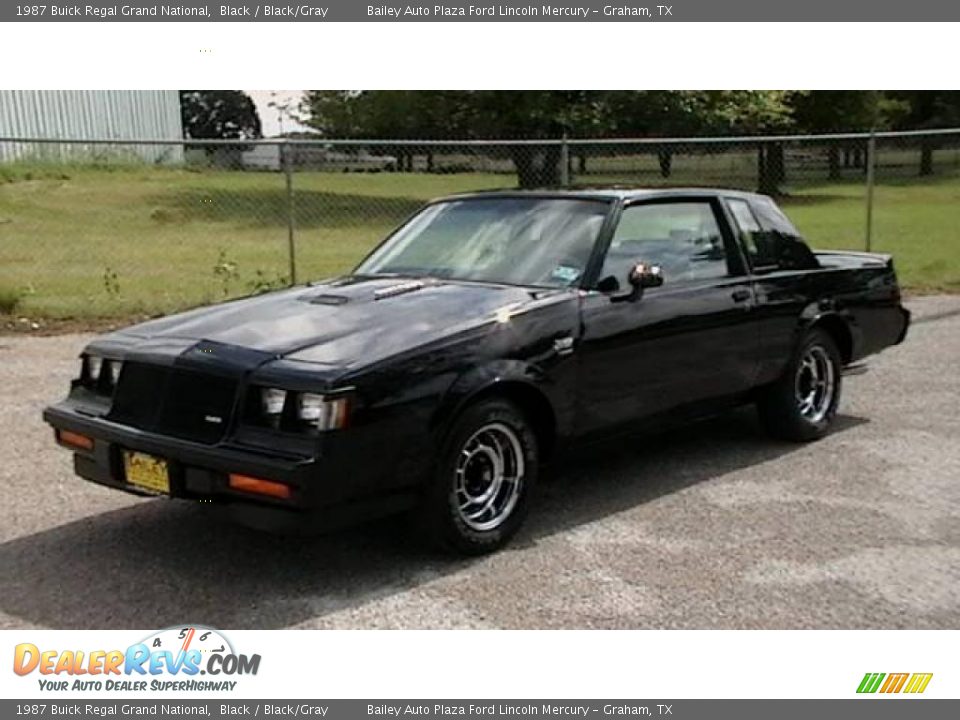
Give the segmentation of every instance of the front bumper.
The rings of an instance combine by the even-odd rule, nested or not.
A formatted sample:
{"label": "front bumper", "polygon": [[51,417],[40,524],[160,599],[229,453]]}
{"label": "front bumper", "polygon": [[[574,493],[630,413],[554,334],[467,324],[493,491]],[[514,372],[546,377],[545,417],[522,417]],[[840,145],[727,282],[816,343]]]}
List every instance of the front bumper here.
{"label": "front bumper", "polygon": [[[288,456],[224,443],[210,446],[151,433],[78,412],[68,400],[46,408],[43,419],[54,428],[81,434],[93,439],[93,448],[87,449],[59,443],[74,452],[74,471],[86,480],[139,495],[150,494],[127,483],[122,453],[128,450],[146,453],[167,461],[170,481],[170,497],[218,504],[233,520],[259,529],[282,532],[307,532],[344,525],[374,514],[384,514],[405,504],[398,498],[385,496],[361,502],[346,496],[340,483],[321,471],[319,459]],[[282,499],[244,492],[230,487],[227,480],[232,472],[282,483],[290,487],[290,497]]]}

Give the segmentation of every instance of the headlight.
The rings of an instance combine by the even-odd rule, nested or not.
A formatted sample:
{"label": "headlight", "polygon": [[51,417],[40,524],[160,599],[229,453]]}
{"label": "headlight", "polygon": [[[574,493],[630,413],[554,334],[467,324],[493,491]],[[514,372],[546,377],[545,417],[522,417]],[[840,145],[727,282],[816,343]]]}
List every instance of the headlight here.
{"label": "headlight", "polygon": [[254,386],[254,391],[249,397],[246,413],[247,422],[288,432],[321,431],[340,429],[347,426],[350,407],[348,397],[340,393],[333,397],[328,397],[318,393],[300,392],[278,388]]}
{"label": "headlight", "polygon": [[104,363],[105,365],[110,386],[115,388],[118,382],[123,363],[119,360],[108,360]]}
{"label": "headlight", "polygon": [[88,380],[94,384],[99,380],[103,364],[103,358],[96,355],[86,355],[86,371]]}
{"label": "headlight", "polygon": [[108,396],[112,394],[117,385],[123,364],[121,360],[111,359],[95,354],[84,354],[82,358],[81,381],[89,389],[102,396]]}
{"label": "headlight", "polygon": [[348,411],[348,401],[347,397],[327,398],[319,394],[303,393],[297,396],[297,414],[299,419],[323,431],[343,428],[347,425]]}
{"label": "headlight", "polygon": [[297,413],[299,419],[312,424],[318,424],[325,411],[324,397],[320,395],[308,393],[303,393],[298,396],[297,401]]}
{"label": "headlight", "polygon": [[286,390],[275,388],[262,388],[261,393],[261,403],[264,414],[269,417],[273,417],[281,415],[286,401]]}

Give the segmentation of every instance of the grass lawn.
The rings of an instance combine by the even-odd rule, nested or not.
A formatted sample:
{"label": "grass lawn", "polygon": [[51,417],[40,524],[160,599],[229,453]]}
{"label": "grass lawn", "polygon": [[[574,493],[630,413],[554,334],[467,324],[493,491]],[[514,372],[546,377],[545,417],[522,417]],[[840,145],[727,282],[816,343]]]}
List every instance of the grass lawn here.
{"label": "grass lawn", "polygon": [[[875,190],[872,251],[893,254],[901,285],[915,292],[960,292],[960,177],[914,180],[910,183],[878,185]],[[826,249],[863,249],[866,222],[865,193],[863,187],[845,185],[819,187],[801,190],[782,202],[783,208],[814,247]]]}
{"label": "grass lawn", "polygon": [[[287,202],[282,174],[141,167],[94,168],[80,167],[7,168],[0,175],[0,311],[11,292],[21,296],[15,312],[30,316],[83,318],[161,313],[251,292],[261,286],[284,283],[289,273]],[[347,270],[381,237],[426,199],[451,192],[512,185],[515,177],[505,174],[356,174],[305,172],[295,174],[295,236],[299,279],[321,278]],[[919,291],[960,291],[960,177],[942,177],[878,186],[875,196],[874,251],[894,253],[903,285]],[[864,190],[859,183],[804,186],[784,201],[784,208],[815,247],[862,249],[865,223]]]}

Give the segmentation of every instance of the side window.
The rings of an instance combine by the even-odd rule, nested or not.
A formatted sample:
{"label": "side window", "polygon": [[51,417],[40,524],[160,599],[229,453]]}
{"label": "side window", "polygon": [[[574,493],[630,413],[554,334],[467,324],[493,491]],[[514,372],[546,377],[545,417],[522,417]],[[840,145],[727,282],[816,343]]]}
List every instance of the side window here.
{"label": "side window", "polygon": [[818,266],[817,260],[800,236],[797,230],[769,198],[760,196],[752,204],[741,198],[727,198],[727,204],[737,224],[742,244],[755,271],[812,269]]}
{"label": "side window", "polygon": [[778,232],[787,237],[796,239],[800,238],[800,233],[779,208],[773,200],[766,196],[758,195],[751,198],[751,204],[758,218],[761,225],[765,230]]}
{"label": "side window", "polygon": [[727,198],[727,204],[737,224],[740,239],[750,261],[751,266],[755,269],[773,268],[777,267],[776,256],[772,249],[770,241],[763,232],[747,201],[740,199]]}
{"label": "side window", "polygon": [[614,276],[622,287],[632,265],[639,261],[661,265],[666,283],[724,277],[729,274],[723,237],[711,203],[706,200],[633,205],[624,209],[608,250],[600,277]]}

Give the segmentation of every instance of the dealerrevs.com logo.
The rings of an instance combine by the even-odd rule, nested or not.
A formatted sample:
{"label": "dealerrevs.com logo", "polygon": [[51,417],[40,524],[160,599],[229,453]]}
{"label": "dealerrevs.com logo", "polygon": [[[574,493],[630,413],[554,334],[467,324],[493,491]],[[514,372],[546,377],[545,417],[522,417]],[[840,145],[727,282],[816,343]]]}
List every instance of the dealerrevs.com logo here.
{"label": "dealerrevs.com logo", "polygon": [[888,694],[919,694],[924,692],[933,677],[932,673],[868,673],[864,675],[857,689],[857,694],[871,694],[875,693]]}
{"label": "dealerrevs.com logo", "polygon": [[162,630],[132,644],[125,649],[62,650],[41,648],[31,643],[19,643],[14,650],[14,672],[20,676],[36,675],[41,691],[56,691],[233,691],[237,684],[236,676],[257,675],[261,660],[260,654],[238,654],[228,639],[219,631],[205,626],[179,626]]}

